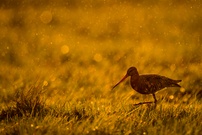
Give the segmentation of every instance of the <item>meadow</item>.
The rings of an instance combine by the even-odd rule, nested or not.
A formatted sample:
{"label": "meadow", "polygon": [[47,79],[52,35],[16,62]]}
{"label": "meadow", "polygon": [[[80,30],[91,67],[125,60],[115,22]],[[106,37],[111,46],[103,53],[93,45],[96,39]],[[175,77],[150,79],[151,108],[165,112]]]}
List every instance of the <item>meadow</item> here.
{"label": "meadow", "polygon": [[[202,17],[201,2],[197,0],[187,1],[164,0],[152,1],[146,0],[140,1],[124,0],[104,0],[86,1],[72,0],[28,1],[18,0],[17,2],[8,0],[2,0],[0,4],[0,106],[0,134],[4,135],[27,134],[57,134],[61,135],[72,134],[127,134],[148,135],[152,134],[165,135],[163,134],[182,135],[201,134],[202,130],[202,81],[201,77],[202,73]],[[112,88],[126,73],[127,69],[134,65],[138,70],[140,74],[148,74],[153,73],[163,75],[175,79],[181,79],[181,88],[170,88],[160,91],[156,94],[158,102],[156,108],[153,104],[134,106],[134,104],[144,101],[153,101],[152,95],[142,95],[133,90],[130,85],[129,78],[113,90]]]}

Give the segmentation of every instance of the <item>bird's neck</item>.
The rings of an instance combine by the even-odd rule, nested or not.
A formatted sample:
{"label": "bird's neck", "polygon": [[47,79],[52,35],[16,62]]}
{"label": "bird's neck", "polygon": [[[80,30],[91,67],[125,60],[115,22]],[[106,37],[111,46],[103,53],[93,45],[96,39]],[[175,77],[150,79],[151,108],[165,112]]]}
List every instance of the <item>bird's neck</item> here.
{"label": "bird's neck", "polygon": [[131,85],[133,89],[136,89],[138,83],[139,77],[139,75],[132,75],[130,81]]}

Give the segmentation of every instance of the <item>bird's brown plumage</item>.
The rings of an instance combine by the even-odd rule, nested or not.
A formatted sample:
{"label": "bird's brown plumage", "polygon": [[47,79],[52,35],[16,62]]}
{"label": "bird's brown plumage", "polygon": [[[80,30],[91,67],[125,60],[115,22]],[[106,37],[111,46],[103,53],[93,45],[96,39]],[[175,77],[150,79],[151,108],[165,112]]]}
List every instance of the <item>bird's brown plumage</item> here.
{"label": "bird's brown plumage", "polygon": [[133,89],[138,92],[142,94],[152,94],[154,98],[156,104],[157,99],[156,101],[155,92],[156,92],[167,87],[181,87],[178,83],[182,81],[180,80],[174,80],[167,77],[154,74],[143,75],[139,75],[139,74],[136,68],[134,67],[130,67],[127,71],[127,72],[123,79],[119,82],[112,88],[114,88],[129,76],[131,76],[130,82]]}

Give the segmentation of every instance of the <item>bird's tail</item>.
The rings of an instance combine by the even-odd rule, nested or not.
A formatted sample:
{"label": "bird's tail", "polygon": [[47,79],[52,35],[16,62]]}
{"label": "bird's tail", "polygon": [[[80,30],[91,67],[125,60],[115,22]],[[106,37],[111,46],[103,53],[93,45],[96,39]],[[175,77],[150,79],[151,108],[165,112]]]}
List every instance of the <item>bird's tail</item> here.
{"label": "bird's tail", "polygon": [[177,83],[178,83],[182,81],[183,80],[173,80]]}
{"label": "bird's tail", "polygon": [[182,87],[178,84],[176,83],[178,83],[182,81],[183,80],[174,80],[173,85],[172,83],[172,87]]}

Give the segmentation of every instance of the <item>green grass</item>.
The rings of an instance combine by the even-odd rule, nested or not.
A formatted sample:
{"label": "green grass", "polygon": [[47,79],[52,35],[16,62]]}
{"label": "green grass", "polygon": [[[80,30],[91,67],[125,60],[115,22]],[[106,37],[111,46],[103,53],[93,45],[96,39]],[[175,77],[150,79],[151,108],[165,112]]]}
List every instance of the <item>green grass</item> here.
{"label": "green grass", "polygon": [[[51,1],[47,4],[45,0],[42,2],[27,2],[19,1],[18,4],[6,1],[1,5],[0,12],[0,26],[1,30],[0,45],[0,132],[2,134],[159,134],[181,134],[185,135],[194,134],[201,134],[202,104],[202,87],[201,82],[202,66],[201,27],[202,22],[201,3],[198,1],[193,1],[180,3],[175,1],[160,1],[156,2],[144,1],[135,2],[129,0],[125,1],[117,0],[104,1],[100,0],[85,2],[69,0],[66,2],[62,0],[57,2]],[[130,66],[136,66],[140,74],[153,73],[163,75],[175,79],[183,79],[180,84],[183,88],[170,88],[165,90],[159,91],[156,95],[158,102],[156,109],[153,104],[149,105],[133,106],[133,104],[145,101],[153,101],[152,95],[142,95],[136,92],[130,87],[129,79],[117,87],[113,90],[110,89],[123,77]]]}

